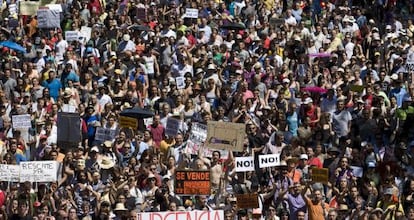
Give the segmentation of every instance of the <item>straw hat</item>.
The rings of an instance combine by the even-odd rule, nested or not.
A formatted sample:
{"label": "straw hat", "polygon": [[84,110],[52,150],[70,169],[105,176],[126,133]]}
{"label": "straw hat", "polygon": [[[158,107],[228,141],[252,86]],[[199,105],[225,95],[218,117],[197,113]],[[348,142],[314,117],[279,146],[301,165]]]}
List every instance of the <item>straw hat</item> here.
{"label": "straw hat", "polygon": [[102,156],[98,162],[102,170],[103,169],[109,169],[115,166],[115,162],[110,158],[106,156],[103,157]]}

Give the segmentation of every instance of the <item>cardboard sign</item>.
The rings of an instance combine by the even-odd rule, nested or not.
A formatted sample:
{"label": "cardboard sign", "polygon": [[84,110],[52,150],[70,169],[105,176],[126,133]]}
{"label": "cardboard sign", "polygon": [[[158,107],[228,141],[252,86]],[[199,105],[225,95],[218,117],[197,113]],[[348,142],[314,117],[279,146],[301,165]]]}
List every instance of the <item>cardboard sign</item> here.
{"label": "cardboard sign", "polygon": [[79,32],[77,31],[66,31],[65,34],[65,40],[69,42],[70,41],[77,41],[79,38]]}
{"label": "cardboard sign", "polygon": [[95,140],[99,141],[103,141],[112,140],[115,138],[118,133],[118,130],[109,129],[109,128],[98,127],[96,130],[95,136]]}
{"label": "cardboard sign", "polygon": [[182,171],[176,171],[175,176],[175,193],[179,195],[210,195],[211,191],[210,190],[210,171],[203,171],[186,170]]}
{"label": "cardboard sign", "polygon": [[20,9],[19,10],[19,14],[21,15],[25,15],[29,16],[36,15],[37,11],[39,7],[39,2],[33,1],[20,1],[19,4]]}
{"label": "cardboard sign", "polygon": [[38,28],[60,28],[60,14],[58,11],[50,10],[49,8],[41,7],[37,10]]}
{"label": "cardboard sign", "polygon": [[17,182],[19,182],[20,173],[20,169],[19,165],[4,164],[0,164],[0,181]]}
{"label": "cardboard sign", "polygon": [[177,118],[168,117],[167,119],[165,131],[165,135],[172,137],[174,137],[178,134],[180,126],[181,120],[175,119]]}
{"label": "cardboard sign", "polygon": [[255,170],[254,163],[254,157],[252,156],[248,156],[250,157],[236,157],[236,172],[242,172],[253,171]]}
{"label": "cardboard sign", "polygon": [[350,85],[350,89],[351,91],[360,93],[363,92],[364,88],[364,86],[358,85]]}
{"label": "cardboard sign", "polygon": [[137,119],[135,118],[128,117],[124,116],[120,116],[119,119],[119,124],[121,128],[132,128],[136,129],[137,127]]}
{"label": "cardboard sign", "polygon": [[14,129],[23,129],[32,127],[31,122],[31,116],[29,114],[25,114],[23,115],[12,115],[12,124]]}
{"label": "cardboard sign", "polygon": [[198,9],[190,8],[186,8],[185,14],[185,18],[198,18]]}
{"label": "cardboard sign", "polygon": [[273,167],[278,166],[279,166],[280,162],[280,154],[269,154],[265,155],[259,155],[259,168]]}
{"label": "cardboard sign", "polygon": [[184,220],[182,219],[189,220],[224,220],[224,211],[222,210],[204,211],[200,211],[196,210],[198,211],[188,211],[166,212],[146,212],[138,213],[138,220]]}
{"label": "cardboard sign", "polygon": [[186,85],[185,82],[185,78],[180,76],[181,77],[176,77],[175,79],[176,81],[177,89],[184,89]]}
{"label": "cardboard sign", "polygon": [[81,121],[79,113],[58,112],[57,127],[57,142],[79,143],[81,140],[81,125],[80,123]]}
{"label": "cardboard sign", "polygon": [[327,183],[328,181],[328,177],[329,173],[328,168],[312,168],[311,173],[312,171],[311,177],[313,182]]}
{"label": "cardboard sign", "polygon": [[206,142],[209,147],[215,149],[225,149],[238,152],[243,152],[243,145],[245,134],[245,124],[236,123],[209,121],[208,124],[208,133]]}
{"label": "cardboard sign", "polygon": [[47,5],[48,4],[55,4],[57,0],[40,0],[40,5],[43,6]]}
{"label": "cardboard sign", "polygon": [[242,209],[255,208],[259,208],[259,205],[258,196],[256,193],[253,193],[249,194],[240,194],[236,195],[237,200],[237,204],[238,208]]}
{"label": "cardboard sign", "polygon": [[28,161],[26,162],[22,162],[19,164],[20,168],[20,182],[27,182],[25,181],[34,182],[53,182],[57,181],[58,177],[59,162],[55,161]]}

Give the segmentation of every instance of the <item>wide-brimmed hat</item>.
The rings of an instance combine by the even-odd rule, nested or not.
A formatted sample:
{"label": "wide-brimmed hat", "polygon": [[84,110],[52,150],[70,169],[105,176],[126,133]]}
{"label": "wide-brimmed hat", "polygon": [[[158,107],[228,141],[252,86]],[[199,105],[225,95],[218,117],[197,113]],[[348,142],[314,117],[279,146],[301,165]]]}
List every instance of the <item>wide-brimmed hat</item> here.
{"label": "wide-brimmed hat", "polygon": [[115,166],[115,162],[110,158],[106,156],[102,157],[98,160],[98,162],[99,164],[101,169],[109,169]]}
{"label": "wide-brimmed hat", "polygon": [[117,203],[115,207],[114,211],[127,211],[128,210],[123,203]]}

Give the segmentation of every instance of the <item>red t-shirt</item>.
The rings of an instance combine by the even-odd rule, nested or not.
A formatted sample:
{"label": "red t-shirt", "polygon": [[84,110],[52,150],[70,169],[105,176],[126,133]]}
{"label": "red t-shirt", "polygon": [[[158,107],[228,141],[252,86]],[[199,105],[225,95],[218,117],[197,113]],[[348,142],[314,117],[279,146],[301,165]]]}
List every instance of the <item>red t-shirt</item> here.
{"label": "red t-shirt", "polygon": [[156,145],[155,147],[159,148],[161,142],[164,138],[165,130],[165,128],[160,124],[155,127],[152,126],[154,125],[149,125],[148,128],[151,131],[152,137],[153,140]]}

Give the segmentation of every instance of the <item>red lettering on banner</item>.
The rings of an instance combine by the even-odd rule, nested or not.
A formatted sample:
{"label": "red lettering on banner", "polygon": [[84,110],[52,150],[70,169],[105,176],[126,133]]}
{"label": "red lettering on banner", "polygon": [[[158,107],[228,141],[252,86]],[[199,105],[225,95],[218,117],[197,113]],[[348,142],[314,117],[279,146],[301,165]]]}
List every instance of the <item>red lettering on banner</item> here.
{"label": "red lettering on banner", "polygon": [[220,212],[214,211],[215,215],[214,216],[214,220],[221,220],[219,213]]}
{"label": "red lettering on banner", "polygon": [[[163,220],[163,216],[161,214],[157,213],[151,213],[151,220]],[[157,219],[154,217],[159,217]]]}
{"label": "red lettering on banner", "polygon": [[208,215],[207,219],[210,220],[210,216],[208,211],[203,211],[197,219],[197,220],[202,219],[203,215],[207,214]]}

